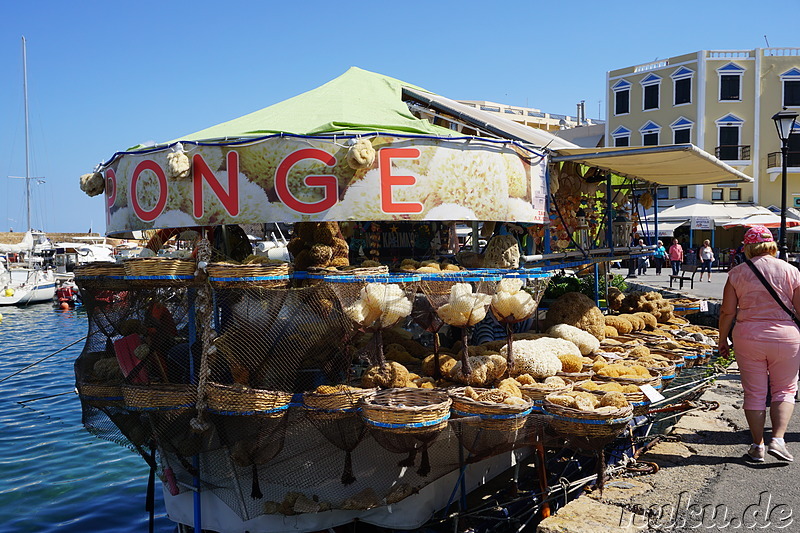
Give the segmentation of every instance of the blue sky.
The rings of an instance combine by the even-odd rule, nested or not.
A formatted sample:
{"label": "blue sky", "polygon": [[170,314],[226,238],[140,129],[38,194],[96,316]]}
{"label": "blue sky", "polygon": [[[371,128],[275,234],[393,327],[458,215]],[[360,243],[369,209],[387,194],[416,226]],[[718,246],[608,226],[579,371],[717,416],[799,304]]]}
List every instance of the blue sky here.
{"label": "blue sky", "polygon": [[623,0],[613,2],[565,1],[548,2],[520,1],[335,2],[310,0],[292,1],[158,2],[4,1],[0,21],[0,232],[25,226],[24,181],[5,177],[25,175],[21,36],[28,40],[28,74],[31,140],[31,176],[46,176],[45,184],[33,183],[32,226],[53,232],[105,231],[101,197],[88,198],[78,188],[78,177],[118,151],[145,141],[166,141],[242,115],[319,86],[354,66],[392,76],[451,98],[494,101],[538,108],[547,112],[574,115],[578,101],[585,100],[589,118],[605,115],[604,84],[606,71],[703,49],[746,49],[766,46],[765,34],[771,47],[800,47],[793,23],[800,19],[800,4],[797,0],[648,2]]}

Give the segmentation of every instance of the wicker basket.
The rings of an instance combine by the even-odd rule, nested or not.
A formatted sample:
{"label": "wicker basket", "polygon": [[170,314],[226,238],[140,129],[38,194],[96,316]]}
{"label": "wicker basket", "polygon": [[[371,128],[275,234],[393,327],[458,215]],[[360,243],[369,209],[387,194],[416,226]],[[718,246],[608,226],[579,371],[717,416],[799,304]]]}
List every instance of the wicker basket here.
{"label": "wicker basket", "polygon": [[126,290],[129,285],[125,278],[125,272],[124,265],[120,263],[106,262],[99,262],[78,266],[75,271],[75,281],[79,288],[83,288],[101,290]]}
{"label": "wicker basket", "polygon": [[77,388],[80,399],[84,403],[96,407],[118,406],[120,407],[124,405],[124,400],[121,385],[111,385],[88,383],[78,383]]}
{"label": "wicker basket", "polygon": [[402,388],[395,388],[380,391],[364,396],[359,403],[362,416],[366,424],[374,428],[393,433],[412,434],[421,434],[439,431],[447,427],[452,401],[445,391],[430,389]]}
{"label": "wicker basket", "polygon": [[134,410],[175,410],[191,408],[195,406],[196,398],[196,388],[190,385],[178,384],[164,384],[134,385],[126,384],[121,387],[125,406]]}
{"label": "wicker basket", "polygon": [[228,415],[250,415],[271,418],[278,418],[285,415],[292,398],[292,394],[279,391],[257,389],[241,386],[234,386],[211,383],[207,387],[208,410],[217,414]]}
{"label": "wicker basket", "polygon": [[519,387],[525,397],[534,402],[534,405],[541,405],[545,397],[549,394],[561,394],[572,391],[575,383],[570,380],[564,387],[554,388],[539,388],[526,385],[522,385]]}
{"label": "wicker basket", "polygon": [[154,257],[150,258],[137,258],[124,260],[125,278],[132,286],[142,288],[163,286],[184,285],[189,284],[194,281],[194,276],[196,268],[196,264],[194,260],[167,258]]}
{"label": "wicker basket", "polygon": [[76,267],[75,272],[75,277],[83,277],[106,276],[121,277],[125,275],[125,269],[124,264],[112,262],[95,262],[82,265]]}
{"label": "wicker basket", "polygon": [[591,369],[587,371],[578,372],[574,373],[560,372],[560,371],[556,373],[556,376],[562,377],[565,381],[567,380],[574,383],[575,382],[591,379],[594,373]]}
{"label": "wicker basket", "polygon": [[[646,414],[650,406],[651,402],[644,393],[640,391],[641,392],[622,393],[630,404],[632,409],[633,416],[640,416]],[[607,391],[601,391],[584,388],[585,382],[575,384],[575,390],[591,393],[600,396],[604,395]]]}
{"label": "wicker basket", "polygon": [[[516,431],[524,427],[528,414],[532,412],[533,403],[529,401],[524,405],[511,405],[493,402],[475,400],[464,395],[464,386],[448,390],[452,403],[452,411],[458,417],[475,417],[479,419],[466,421],[464,423],[476,425],[483,429],[501,431]],[[490,389],[475,388],[476,393],[481,393]]]}
{"label": "wicker basket", "polygon": [[621,385],[628,385],[630,384],[639,386],[646,385],[650,385],[657,389],[661,389],[663,386],[660,376],[652,376],[649,378],[637,378],[615,377],[609,377],[596,374],[593,378],[594,380],[607,382],[611,381],[619,383]]}
{"label": "wicker basket", "polygon": [[600,438],[605,439],[615,437],[621,434],[632,418],[632,407],[628,407],[607,413],[600,413],[593,411],[584,411],[559,405],[551,402],[546,397],[543,403],[543,408],[551,417],[550,423],[552,428],[564,438],[576,437]]}
{"label": "wicker basket", "polygon": [[330,419],[339,418],[354,413],[358,410],[358,404],[361,398],[376,391],[376,389],[354,389],[330,393],[306,392],[303,396],[303,406],[306,410],[308,415],[317,419]]}
{"label": "wicker basket", "polygon": [[260,287],[273,288],[288,287],[290,278],[290,267],[288,263],[276,264],[246,264],[212,263],[207,266],[207,271],[211,285],[220,288],[233,288]]}

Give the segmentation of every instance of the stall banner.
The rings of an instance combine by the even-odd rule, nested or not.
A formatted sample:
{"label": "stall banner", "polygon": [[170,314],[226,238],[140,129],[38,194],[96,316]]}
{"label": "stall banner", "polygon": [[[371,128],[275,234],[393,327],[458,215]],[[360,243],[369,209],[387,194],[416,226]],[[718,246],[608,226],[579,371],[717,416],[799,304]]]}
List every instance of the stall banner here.
{"label": "stall banner", "polygon": [[376,152],[374,161],[369,167],[356,170],[347,165],[348,140],[274,136],[253,143],[220,145],[182,143],[191,164],[191,175],[182,179],[171,177],[167,159],[173,148],[120,154],[102,169],[106,182],[107,233],[111,234],[126,231],[208,225],[311,221],[476,220],[488,220],[539,223],[545,222],[545,157],[508,143],[494,143],[477,139],[408,138],[377,136],[369,138]]}

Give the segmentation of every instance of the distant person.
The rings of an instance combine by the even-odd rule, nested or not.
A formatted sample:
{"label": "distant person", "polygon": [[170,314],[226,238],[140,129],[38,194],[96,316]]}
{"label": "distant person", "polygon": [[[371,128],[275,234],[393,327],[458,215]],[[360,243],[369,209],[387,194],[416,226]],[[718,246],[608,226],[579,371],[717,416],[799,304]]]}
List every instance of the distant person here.
{"label": "distant person", "polygon": [[711,272],[711,267],[714,260],[714,253],[709,240],[706,239],[698,252],[698,257],[701,261],[701,265],[699,277],[699,281],[703,281],[703,273],[707,272],[707,281],[710,282]]}
{"label": "distant person", "polygon": [[683,249],[679,243],[677,238],[673,238],[672,244],[669,249],[668,253],[672,270],[672,274],[677,276],[680,271],[680,267],[684,259],[684,254]]}
{"label": "distant person", "polygon": [[[795,314],[800,310],[800,270],[776,257],[778,249],[770,231],[765,226],[753,226],[744,235],[744,252],[748,261],[731,269],[724,289],[719,322],[719,351],[721,356],[728,357],[731,348],[728,338],[731,333],[744,394],[743,408],[753,441],[745,456],[746,461],[762,463],[765,457],[764,435],[767,395],[770,394],[770,414],[772,438],[766,451],[782,461],[794,461],[786,446],[784,436],[793,412],[800,364],[800,332]],[[774,296],[752,268],[757,270],[774,292]]]}
{"label": "distant person", "polygon": [[[638,275],[646,275],[647,268],[648,264],[648,257],[638,257]],[[645,244],[643,239],[639,239],[637,245],[643,252]]]}
{"label": "distant person", "polygon": [[664,265],[666,259],[667,253],[662,241],[658,240],[653,256],[653,261],[656,275],[661,275],[662,269]]}

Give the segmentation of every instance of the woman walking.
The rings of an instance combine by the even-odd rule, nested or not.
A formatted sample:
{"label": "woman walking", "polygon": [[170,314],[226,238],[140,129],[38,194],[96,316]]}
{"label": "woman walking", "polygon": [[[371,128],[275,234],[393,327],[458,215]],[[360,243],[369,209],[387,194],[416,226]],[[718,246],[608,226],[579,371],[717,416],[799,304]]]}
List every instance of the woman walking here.
{"label": "woman walking", "polygon": [[728,340],[735,319],[732,338],[744,393],[744,411],[752,438],[752,443],[744,458],[751,462],[763,462],[765,457],[764,435],[767,395],[770,390],[771,437],[767,452],[783,461],[793,461],[793,456],[786,447],[784,436],[794,408],[800,362],[800,331],[794,314],[800,309],[800,271],[788,263],[776,258],[777,248],[770,231],[765,226],[754,226],[747,231],[744,238],[744,253],[749,260],[731,269],[724,290],[719,322],[719,354],[727,358],[731,347]]}
{"label": "woman walking", "polygon": [[684,259],[684,254],[683,249],[679,243],[677,238],[673,238],[673,242],[669,249],[669,257],[673,275],[677,276],[680,272],[680,266]]}
{"label": "woman walking", "polygon": [[701,264],[699,279],[702,283],[703,272],[707,272],[707,281],[710,282],[711,271],[711,267],[714,260],[714,256],[713,249],[711,248],[709,240],[704,240],[703,245],[698,252],[698,254]]}
{"label": "woman walking", "polygon": [[666,250],[661,240],[658,240],[654,253],[653,257],[655,270],[656,275],[661,275],[662,268],[664,264],[666,257]]}

